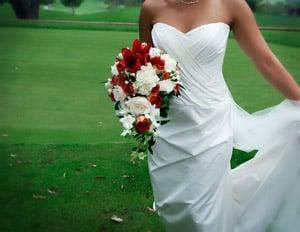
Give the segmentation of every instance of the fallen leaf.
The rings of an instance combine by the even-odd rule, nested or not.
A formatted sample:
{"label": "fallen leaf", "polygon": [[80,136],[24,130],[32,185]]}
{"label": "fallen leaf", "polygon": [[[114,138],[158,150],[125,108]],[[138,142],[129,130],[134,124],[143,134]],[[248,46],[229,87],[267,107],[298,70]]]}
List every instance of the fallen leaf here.
{"label": "fallen leaf", "polygon": [[123,178],[129,178],[129,175],[123,175]]}
{"label": "fallen leaf", "polygon": [[149,207],[147,207],[148,210],[152,212],[156,212],[155,211],[153,208]]}
{"label": "fallen leaf", "polygon": [[66,173],[63,173],[63,178],[65,178],[66,177]]}
{"label": "fallen leaf", "polygon": [[33,198],[36,199],[46,199],[46,196],[43,195],[33,194]]}
{"label": "fallen leaf", "polygon": [[14,154],[9,154],[11,155],[9,156],[14,158],[18,156]]}
{"label": "fallen leaf", "polygon": [[95,164],[90,165],[95,168],[98,166]]}
{"label": "fallen leaf", "polygon": [[123,219],[118,217],[119,216],[113,215],[111,218],[111,220],[118,222],[123,222]]}
{"label": "fallen leaf", "polygon": [[124,187],[124,185],[121,185],[121,189],[125,188]]}
{"label": "fallen leaf", "polygon": [[57,190],[53,188],[48,188],[47,190],[50,194],[57,195]]}
{"label": "fallen leaf", "polygon": [[9,135],[7,134],[1,134],[2,137],[7,137]]}

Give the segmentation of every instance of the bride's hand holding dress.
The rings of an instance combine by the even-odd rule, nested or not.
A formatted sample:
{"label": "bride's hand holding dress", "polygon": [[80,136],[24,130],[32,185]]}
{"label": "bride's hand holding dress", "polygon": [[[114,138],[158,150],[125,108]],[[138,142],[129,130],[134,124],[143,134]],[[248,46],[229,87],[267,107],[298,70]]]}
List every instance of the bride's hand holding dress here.
{"label": "bride's hand holding dress", "polygon": [[[201,7],[191,10],[185,6],[176,11],[176,1],[146,0],[141,8],[140,21],[140,39],[164,50],[177,60],[182,75],[181,81],[184,88],[180,96],[170,101],[169,122],[159,127],[159,134],[153,147],[153,154],[148,154],[148,164],[154,197],[154,205],[168,232],[267,232],[296,232],[300,230],[300,89],[296,82],[271,51],[261,34],[250,9],[244,0],[228,0],[202,1]],[[251,114],[246,111],[235,102],[223,77],[222,68],[227,42],[230,30],[234,32],[235,39],[266,79],[287,98],[278,104]],[[259,150],[254,158],[233,169],[229,168],[233,148],[245,151]],[[196,25],[185,29],[175,26],[184,22],[169,23],[167,18],[175,17],[177,11],[188,11],[184,17]],[[202,23],[198,23],[194,13],[198,10],[204,15],[201,11],[202,7],[209,12],[227,12],[216,19],[202,18]],[[208,11],[211,6],[217,7],[212,11]]]}

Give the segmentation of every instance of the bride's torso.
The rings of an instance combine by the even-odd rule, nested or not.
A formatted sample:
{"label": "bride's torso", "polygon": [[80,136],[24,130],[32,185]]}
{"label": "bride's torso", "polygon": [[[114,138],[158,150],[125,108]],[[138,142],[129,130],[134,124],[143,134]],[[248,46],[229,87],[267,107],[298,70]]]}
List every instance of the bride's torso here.
{"label": "bride's torso", "polygon": [[151,35],[154,46],[166,52],[172,57],[178,61],[178,66],[181,73],[181,82],[185,89],[181,89],[181,96],[173,98],[175,102],[187,105],[191,104],[206,108],[211,107],[229,99],[230,92],[225,82],[222,71],[224,58],[230,30],[230,26],[226,23],[220,21],[200,25],[186,32],[181,31],[175,27],[169,24],[161,22],[156,22],[151,31]]}

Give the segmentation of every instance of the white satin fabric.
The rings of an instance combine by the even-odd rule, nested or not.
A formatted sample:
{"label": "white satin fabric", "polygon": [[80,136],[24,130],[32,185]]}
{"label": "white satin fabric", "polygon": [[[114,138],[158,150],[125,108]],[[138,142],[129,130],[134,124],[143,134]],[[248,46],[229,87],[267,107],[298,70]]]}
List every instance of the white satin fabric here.
{"label": "white satin fabric", "polygon": [[[201,25],[186,33],[182,32],[170,25],[163,23],[155,23],[152,32],[153,45],[165,51],[178,60],[179,67],[182,74],[181,83],[186,88],[181,90],[181,95],[172,99],[170,103],[169,122],[159,128],[160,135],[156,138],[156,142],[153,146],[153,154],[148,153],[148,164],[154,197],[153,205],[164,224],[167,232],[300,232],[300,102],[286,99],[279,104],[251,114],[246,111],[235,102],[223,77],[222,70],[223,60],[230,30],[229,25],[220,22]],[[230,163],[233,147],[245,151],[259,150],[254,158],[231,170]]]}

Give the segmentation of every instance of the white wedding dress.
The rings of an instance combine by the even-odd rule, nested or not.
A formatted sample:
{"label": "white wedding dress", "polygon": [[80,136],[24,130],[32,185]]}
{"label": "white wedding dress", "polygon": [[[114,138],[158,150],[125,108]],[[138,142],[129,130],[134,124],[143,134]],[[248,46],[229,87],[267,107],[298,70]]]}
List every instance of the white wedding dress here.
{"label": "white wedding dress", "polygon": [[[185,33],[166,23],[159,22],[154,24],[151,33],[154,46],[163,50],[178,61],[183,88],[179,97],[174,96],[170,102],[169,122],[159,127],[160,135],[155,138],[156,142],[153,146],[153,154],[148,152],[148,165],[154,197],[153,206],[163,222],[167,232],[300,232],[300,102],[286,99],[279,104],[251,114],[246,111],[235,102],[223,77],[222,68],[230,27],[222,22],[204,24]],[[259,150],[254,158],[233,169],[229,166],[233,147],[245,151]]]}

